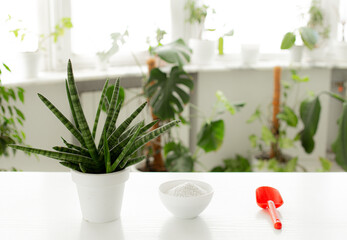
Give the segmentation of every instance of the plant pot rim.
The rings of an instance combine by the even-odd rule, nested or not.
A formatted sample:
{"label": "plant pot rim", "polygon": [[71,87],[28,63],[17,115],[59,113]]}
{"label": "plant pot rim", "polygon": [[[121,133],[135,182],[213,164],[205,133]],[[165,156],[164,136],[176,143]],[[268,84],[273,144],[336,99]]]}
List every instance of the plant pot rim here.
{"label": "plant pot rim", "polygon": [[71,170],[71,174],[73,182],[75,182],[77,185],[89,187],[94,187],[99,188],[110,187],[126,182],[129,178],[129,174],[130,170],[127,168],[120,171],[109,173],[98,174],[88,173],[83,173],[75,170]]}
{"label": "plant pot rim", "polygon": [[117,171],[109,173],[85,173],[72,169],[70,169],[70,171],[77,175],[90,176],[99,176],[104,175],[104,176],[108,175],[106,176],[116,175],[122,173],[129,172],[129,167],[126,168],[120,171]]}

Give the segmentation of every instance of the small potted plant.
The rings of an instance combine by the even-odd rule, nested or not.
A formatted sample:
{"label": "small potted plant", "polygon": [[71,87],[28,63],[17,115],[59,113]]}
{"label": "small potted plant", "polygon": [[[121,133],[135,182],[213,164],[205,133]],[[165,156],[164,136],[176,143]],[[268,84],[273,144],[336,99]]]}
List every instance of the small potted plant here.
{"label": "small potted plant", "polygon": [[[59,163],[71,169],[72,179],[76,183],[79,196],[82,213],[85,220],[92,222],[107,222],[119,218],[125,181],[128,179],[129,175],[128,167],[141,161],[146,157],[137,155],[137,150],[149,141],[155,138],[175,125],[180,121],[172,121],[152,131],[148,131],[153,125],[157,123],[157,120],[146,125],[141,121],[131,126],[130,125],[146,105],[146,102],[140,106],[122,123],[116,125],[118,115],[122,106],[122,102],[117,102],[120,85],[118,79],[114,86],[111,101],[108,101],[105,96],[108,86],[108,81],[105,83],[99,103],[92,131],[89,128],[84,114],[82,109],[75,82],[72,69],[71,62],[69,61],[67,70],[68,74],[66,82],[66,88],[67,96],[74,122],[74,124],[67,118],[46,98],[39,93],[39,97],[43,102],[71,133],[78,141],[80,145],[69,143],[63,139],[65,146],[57,146],[52,148],[56,151],[45,150],[17,145],[9,145],[14,149],[46,156],[58,160]],[[100,113],[104,103],[107,107],[107,116],[102,129],[100,140],[96,142],[96,132],[98,125]]]}
{"label": "small potted plant", "polygon": [[110,37],[112,41],[111,47],[108,50],[104,51],[97,52],[96,54],[98,58],[98,68],[101,70],[106,70],[109,64],[110,58],[119,51],[120,46],[126,43],[126,39],[129,35],[128,31],[127,30],[123,33],[115,32],[110,34]]}
{"label": "small potted plant", "polygon": [[[189,14],[189,18],[185,20],[190,23],[192,27],[192,36],[189,41],[189,45],[192,49],[193,54],[192,55],[192,63],[197,64],[206,64],[210,63],[215,55],[216,47],[216,42],[211,40],[203,39],[203,34],[205,30],[205,21],[208,14],[209,6],[204,4],[200,7],[195,0],[188,0],[185,6],[185,10],[188,10]],[[214,10],[211,11],[214,13]]]}
{"label": "small potted plant", "polygon": [[[304,46],[308,48],[306,52],[309,61],[323,60],[326,42],[329,37],[330,31],[330,27],[325,24],[323,11],[320,5],[320,0],[313,0],[311,4],[310,8],[307,14],[309,19],[306,26],[298,28],[292,32],[286,33],[282,41],[281,49],[291,49],[291,60],[293,61],[300,62],[303,54]],[[295,45],[297,35],[300,35],[303,45]]]}
{"label": "small potted plant", "polygon": [[[318,39],[319,35],[318,34],[314,29],[307,27],[302,27],[298,29],[297,29],[292,32],[289,32],[285,34],[282,40],[281,46],[281,50],[290,49],[290,56],[291,61],[296,62],[301,62],[303,54],[304,46],[308,48],[309,50],[313,50],[316,46]],[[302,42],[305,45],[300,45],[296,44],[298,34],[301,38]]]}
{"label": "small potted plant", "polygon": [[23,76],[27,78],[32,78],[37,77],[39,71],[40,65],[40,61],[42,53],[46,50],[46,45],[48,39],[53,39],[53,43],[57,43],[58,39],[64,35],[67,29],[72,29],[73,25],[70,18],[63,18],[55,25],[54,30],[48,34],[38,34],[31,31],[24,27],[22,21],[14,19],[9,15],[8,19],[6,20],[12,28],[9,32],[14,35],[14,37],[18,39],[22,42],[30,35],[37,40],[37,46],[33,49],[28,50],[19,53],[19,65],[20,71]]}

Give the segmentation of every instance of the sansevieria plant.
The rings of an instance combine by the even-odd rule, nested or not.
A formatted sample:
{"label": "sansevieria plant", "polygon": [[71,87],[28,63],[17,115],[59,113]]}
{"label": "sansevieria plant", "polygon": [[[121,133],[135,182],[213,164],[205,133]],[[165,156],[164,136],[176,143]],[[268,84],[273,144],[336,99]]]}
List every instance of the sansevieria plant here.
{"label": "sansevieria plant", "polygon": [[[78,141],[81,145],[76,145],[68,142],[62,138],[65,146],[55,146],[52,151],[16,145],[10,145],[12,148],[23,151],[42,155],[59,160],[61,164],[69,168],[85,173],[108,173],[120,171],[143,160],[146,156],[136,156],[137,150],[150,141],[177,124],[180,121],[172,121],[152,131],[149,130],[157,123],[157,120],[145,125],[144,121],[131,125],[133,121],[145,107],[146,102],[140,106],[123,122],[116,127],[117,119],[123,102],[117,103],[120,85],[118,79],[115,84],[112,96],[110,102],[106,96],[106,91],[109,83],[107,79],[103,88],[92,131],[89,127],[82,109],[81,104],[74,79],[71,62],[69,59],[67,70],[66,90],[69,103],[73,118],[73,123],[66,117],[46,98],[40,94],[37,94],[41,100],[72,134]],[[105,103],[107,107],[107,116],[103,126],[101,136],[98,142],[96,140],[96,132],[102,107]]]}

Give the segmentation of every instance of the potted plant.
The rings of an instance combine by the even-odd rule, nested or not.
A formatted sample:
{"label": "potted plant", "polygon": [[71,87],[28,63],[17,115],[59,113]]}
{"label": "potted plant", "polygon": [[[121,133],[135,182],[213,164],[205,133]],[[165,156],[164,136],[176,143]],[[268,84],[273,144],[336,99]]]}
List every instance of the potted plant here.
{"label": "potted plant", "polygon": [[[307,47],[308,52],[306,52],[309,57],[309,61],[322,60],[323,56],[324,46],[326,41],[329,37],[330,29],[324,22],[324,16],[322,10],[320,6],[320,1],[313,0],[310,8],[308,14],[309,19],[307,25],[299,28],[291,32],[286,33],[283,38],[281,45],[281,49],[291,49],[291,60],[293,61],[300,62],[303,54],[303,46]],[[295,43],[298,35],[300,35],[303,45],[296,45]]]}
{"label": "potted plant", "polygon": [[[292,82],[283,82],[283,91],[281,91],[281,67],[274,67],[274,91],[272,105],[271,119],[264,119],[261,108],[259,106],[246,123],[251,123],[257,120],[261,123],[261,135],[259,136],[255,134],[250,135],[249,138],[252,148],[256,150],[255,156],[256,164],[254,164],[256,168],[261,169],[266,165],[269,170],[276,171],[297,171],[299,166],[304,172],[307,169],[299,163],[297,156],[292,156],[284,151],[295,147],[296,142],[300,141],[306,153],[312,153],[314,146],[312,142],[318,127],[317,119],[314,118],[307,122],[305,115],[308,114],[312,114],[312,112],[306,110],[305,100],[304,99],[300,105],[300,115],[304,125],[304,129],[298,130],[299,118],[298,110],[294,107],[298,104],[292,106],[288,103],[288,99],[294,87],[304,82],[310,81],[308,77],[300,77],[295,70],[292,71]],[[289,129],[297,133],[292,136],[288,133]],[[315,107],[320,109],[320,105],[315,105]],[[324,162],[325,158],[321,158],[320,161]]]}
{"label": "potted plant", "polygon": [[[85,220],[92,222],[107,222],[119,218],[122,200],[124,185],[129,176],[128,167],[143,160],[145,157],[136,155],[138,149],[148,142],[177,124],[180,121],[172,121],[159,128],[152,131],[147,131],[158,121],[154,121],[146,125],[141,121],[131,126],[130,125],[147,104],[145,103],[140,106],[122,123],[116,127],[116,122],[123,102],[117,102],[119,89],[119,78],[115,84],[111,101],[107,101],[105,95],[108,85],[108,81],[105,83],[99,103],[92,131],[89,128],[85,116],[82,109],[73,74],[71,62],[69,60],[67,69],[66,92],[73,118],[74,124],[67,118],[46,98],[39,93],[39,97],[43,102],[64,125],[78,141],[80,145],[72,144],[63,139],[65,146],[57,146],[52,148],[56,151],[45,150],[17,145],[9,145],[14,149],[46,156],[58,160],[59,163],[71,169],[72,179],[76,183],[79,196],[82,213]],[[103,103],[106,103],[107,109],[107,116],[102,129],[100,140],[96,142],[96,132]]]}
{"label": "potted plant", "polygon": [[[203,33],[205,30],[205,20],[208,14],[209,6],[204,4],[199,6],[196,1],[192,0],[187,0],[185,7],[185,10],[188,10],[190,16],[185,20],[188,22],[193,26],[194,26],[193,30],[192,37],[189,41],[189,45],[192,49],[193,54],[192,57],[192,63],[197,64],[206,64],[210,63],[215,55],[216,46],[216,42],[211,40],[203,39]],[[214,13],[214,10],[211,11]]]}
{"label": "potted plant", "polygon": [[123,33],[115,32],[110,34],[110,37],[112,41],[111,46],[108,50],[104,51],[97,52],[96,54],[98,58],[98,66],[100,70],[106,70],[109,64],[109,61],[111,57],[119,51],[119,47],[124,44],[125,44],[126,40],[126,39],[129,35],[128,31],[127,30]]}
{"label": "potted plant", "polygon": [[19,69],[21,73],[24,77],[31,78],[37,77],[40,66],[40,61],[42,53],[47,49],[45,45],[47,40],[52,39],[54,43],[57,43],[58,39],[64,35],[66,30],[72,28],[73,26],[70,18],[63,18],[55,25],[54,30],[48,34],[43,34],[37,35],[39,34],[34,33],[22,26],[22,21],[13,19],[10,15],[6,22],[14,22],[14,27],[9,32],[14,35],[14,37],[18,39],[22,42],[30,35],[34,35],[38,40],[37,48],[33,52],[32,50],[28,51],[20,52],[19,55]]}
{"label": "potted plant", "polygon": [[[302,59],[304,46],[308,48],[309,50],[313,50],[316,46],[318,39],[318,34],[314,29],[307,27],[300,27],[300,28],[293,31],[294,32],[289,32],[285,34],[282,40],[281,47],[281,49],[290,49],[290,57],[291,61],[296,62],[301,62]],[[302,41],[304,45],[300,45],[296,44],[295,45],[297,38],[298,34],[300,36]]]}
{"label": "potted plant", "polygon": [[[25,120],[25,116],[18,106],[18,103],[24,103],[24,89],[20,87],[14,88],[3,86],[1,82],[3,71],[11,72],[10,68],[3,62],[0,68],[0,134],[0,156],[5,157],[9,156],[9,144],[23,144],[26,137],[25,133],[20,129],[20,125],[22,127]],[[12,170],[16,171],[16,168],[12,167]],[[0,169],[0,171],[6,171],[6,169]],[[12,152],[15,154],[15,151]]]}
{"label": "potted plant", "polygon": [[203,166],[199,159],[202,154],[218,151],[223,144],[225,132],[225,126],[224,121],[220,116],[226,112],[229,112],[232,116],[241,109],[246,103],[240,102],[231,104],[221,91],[217,91],[216,94],[217,100],[213,107],[211,116],[205,116],[196,106],[190,105],[198,111],[198,116],[204,115],[203,117],[203,122],[197,136],[197,141],[194,153],[190,152],[190,148],[186,147],[180,139],[171,138],[164,146],[164,153],[166,160],[165,165],[169,172],[190,172],[194,171],[194,166],[199,165]]}

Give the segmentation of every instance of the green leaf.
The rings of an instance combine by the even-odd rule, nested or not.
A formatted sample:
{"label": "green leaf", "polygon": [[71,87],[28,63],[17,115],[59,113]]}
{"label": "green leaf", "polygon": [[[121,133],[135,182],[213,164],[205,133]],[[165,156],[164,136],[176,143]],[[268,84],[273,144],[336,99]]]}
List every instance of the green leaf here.
{"label": "green leaf", "polygon": [[277,117],[278,119],[283,121],[287,123],[287,125],[292,127],[296,127],[298,123],[298,118],[295,113],[294,110],[287,106],[284,106],[283,109],[283,111],[278,114]]}
{"label": "green leaf", "polygon": [[198,141],[197,145],[202,148],[205,152],[216,151],[220,148],[223,142],[224,136],[224,121],[222,120],[215,120],[217,121],[207,122],[205,123],[200,130],[197,137],[197,141]]}
{"label": "green leaf", "polygon": [[228,110],[231,115],[233,115],[243,107],[244,107],[245,103],[240,103],[234,104],[229,102],[222,91],[217,91],[216,94],[217,100],[223,104],[225,109]]}
{"label": "green leaf", "polygon": [[127,161],[127,162],[125,166],[123,167],[126,168],[130,166],[138,163],[142,161],[147,157],[145,156],[142,156],[138,157],[132,158],[128,160]]}
{"label": "green leaf", "polygon": [[109,140],[110,146],[113,146],[115,142],[117,142],[119,137],[120,137],[122,133],[126,130],[131,123],[138,115],[143,109],[146,106],[147,102],[145,102],[132,113],[117,129],[109,136]]}
{"label": "green leaf", "polygon": [[319,157],[319,160],[321,164],[322,168],[322,169],[318,171],[326,172],[329,172],[331,168],[331,166],[332,164],[330,160],[322,157]]}
{"label": "green leaf", "polygon": [[[130,139],[126,146],[123,149],[121,153],[118,157],[114,162],[112,165],[112,171],[113,171],[117,168],[120,163],[121,167],[120,165],[121,169],[123,167],[126,165],[126,162],[124,158],[127,156],[131,156],[132,153],[128,153],[129,149],[131,148],[140,132],[140,129],[143,127],[143,123],[139,125],[139,126],[136,130],[136,131]],[[121,163],[124,159],[124,163],[122,165]]]}
{"label": "green leaf", "polygon": [[74,154],[57,152],[45,150],[34,148],[24,146],[14,145],[10,145],[8,146],[14,149],[32,153],[42,155],[51,158],[64,161],[68,161],[68,162],[76,164],[83,163],[88,163],[92,165],[93,165],[92,160],[90,157],[79,155]]}
{"label": "green leaf", "polygon": [[317,130],[318,125],[320,117],[321,105],[318,97],[306,99],[301,103],[300,108],[300,116],[304,125],[304,128],[301,133],[301,144],[303,147],[306,153],[310,153],[314,150],[315,143],[313,138]]}
{"label": "green leaf", "polygon": [[223,160],[223,161],[225,165],[225,172],[249,172],[251,171],[251,167],[250,163],[248,159],[237,154],[236,157],[237,158],[231,158]]}
{"label": "green leaf", "polygon": [[262,115],[260,108],[261,107],[257,107],[257,109],[255,111],[246,122],[247,123],[251,123],[258,119],[259,120],[261,120],[261,113]]}
{"label": "green leaf", "polygon": [[16,112],[17,115],[23,120],[25,120],[25,117],[21,110],[20,110],[16,107],[14,105],[14,108]]}
{"label": "green leaf", "polygon": [[3,65],[6,69],[7,71],[11,72],[10,68],[4,63],[3,64]]}
{"label": "green leaf", "polygon": [[94,140],[95,138],[96,132],[98,124],[99,119],[102,106],[104,101],[105,95],[108,85],[109,80],[107,79],[104,85],[100,99],[96,114],[93,127],[92,136]]}
{"label": "green leaf", "polygon": [[[100,140],[99,143],[98,149],[100,149],[101,148],[103,144],[102,139],[105,132],[107,138],[109,136],[108,131],[109,127],[113,117],[114,117],[114,113],[116,109],[116,102],[118,98],[119,86],[120,82],[118,78],[115,84],[114,90],[112,94],[112,96],[107,114],[107,115],[102,132],[102,135]],[[113,129],[113,125],[111,128]]]}
{"label": "green leaf", "polygon": [[162,120],[173,119],[175,118],[175,114],[180,114],[184,109],[184,104],[188,103],[190,98],[189,92],[187,92],[186,88],[193,89],[193,82],[190,76],[183,70],[176,66],[171,69],[170,75],[167,77],[165,73],[160,70],[161,69],[156,68],[151,71],[150,76],[147,83],[145,87],[145,95],[150,98],[150,104],[153,109],[153,113],[157,116]]}
{"label": "green leaf", "polygon": [[338,164],[346,171],[347,171],[347,120],[347,103],[343,103],[343,110],[339,123],[338,135],[332,146],[333,151],[335,154],[335,159]]}
{"label": "green leaf", "polygon": [[294,45],[296,38],[295,34],[291,32],[287,32],[289,33],[286,33],[283,39],[282,38],[281,49],[288,49],[292,47]]}
{"label": "green leaf", "polygon": [[311,50],[313,50],[318,41],[319,35],[314,29],[307,27],[301,27],[299,31],[303,42],[305,46]]}
{"label": "green leaf", "polygon": [[68,79],[69,87],[71,98],[72,106],[75,111],[78,123],[85,145],[87,148],[92,158],[96,161],[98,158],[98,153],[91,133],[89,128],[84,114],[82,108],[78,94],[74,78],[73,73],[71,62],[69,59],[68,66]]}
{"label": "green leaf", "polygon": [[19,87],[17,88],[18,90],[17,94],[21,102],[24,103],[24,89]]}
{"label": "green leaf", "polygon": [[281,149],[288,149],[293,147],[294,145],[294,140],[284,136],[281,136],[279,139],[279,145]]}
{"label": "green leaf", "polygon": [[290,159],[286,165],[284,169],[284,171],[289,172],[295,172],[296,170],[297,163],[298,159],[297,157]]}
{"label": "green leaf", "polygon": [[256,148],[257,146],[257,136],[253,134],[249,136],[249,139],[251,143],[252,148]]}
{"label": "green leaf", "polygon": [[[120,87],[119,90],[117,102],[117,106],[121,103],[119,102],[124,102],[125,98],[125,91],[123,87]],[[108,103],[110,103],[112,96],[114,88],[114,85],[112,85],[108,87],[105,94],[108,101]],[[107,101],[104,101],[102,106],[102,110],[105,112],[107,112],[109,107],[106,102]]]}
{"label": "green leaf", "polygon": [[107,139],[106,132],[103,133],[104,143],[104,156],[106,171],[106,173],[110,173],[112,172],[111,161],[110,153]]}
{"label": "green leaf", "polygon": [[171,172],[192,172],[193,170],[194,160],[190,153],[189,149],[184,146],[179,142],[178,143],[172,142],[168,142],[164,147],[165,154],[166,158],[165,163],[166,169]]}
{"label": "green leaf", "polygon": [[42,101],[51,111],[63,124],[82,145],[85,146],[84,141],[84,140],[81,134],[75,126],[58,110],[50,101],[40,94],[38,94],[39,97]]}
{"label": "green leaf", "polygon": [[270,129],[265,126],[262,126],[262,128],[261,137],[264,142],[268,147],[269,145],[270,147],[271,143],[275,143],[276,142],[276,138],[275,137],[271,131]]}
{"label": "green leaf", "polygon": [[160,135],[168,130],[173,127],[177,125],[180,121],[174,120],[154,130],[147,133],[136,140],[129,152],[130,156],[132,154],[145,144],[150,141],[156,138]]}
{"label": "green leaf", "polygon": [[309,81],[309,77],[300,77],[300,76],[296,74],[292,74],[292,80],[298,83],[304,82],[308,82]]}
{"label": "green leaf", "polygon": [[161,59],[169,63],[171,63],[176,65],[183,66],[185,63],[190,62],[190,55],[192,51],[185,43],[182,39],[178,39],[178,40],[168,44],[156,47],[151,49],[152,53],[154,53],[158,55]]}

